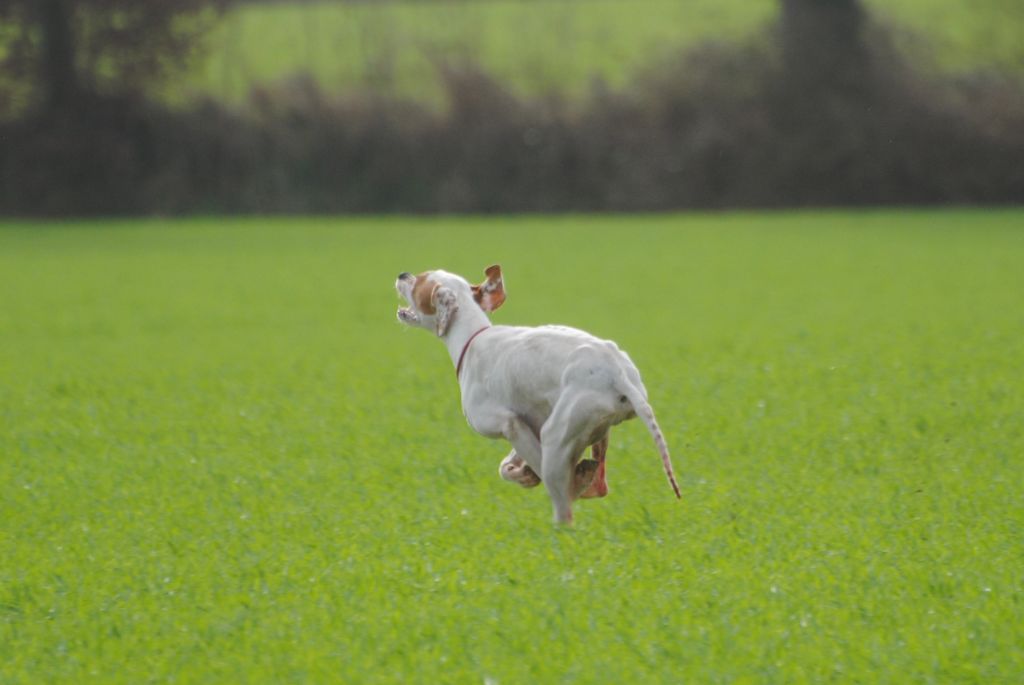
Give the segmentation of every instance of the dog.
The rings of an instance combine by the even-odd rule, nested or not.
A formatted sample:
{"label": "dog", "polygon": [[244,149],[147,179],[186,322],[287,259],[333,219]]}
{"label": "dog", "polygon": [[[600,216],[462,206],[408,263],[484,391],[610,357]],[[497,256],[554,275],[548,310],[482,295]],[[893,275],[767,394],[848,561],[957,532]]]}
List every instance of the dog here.
{"label": "dog", "polygon": [[[614,343],[566,326],[525,327],[492,325],[487,315],[500,307],[506,298],[503,276],[499,264],[485,269],[486,280],[474,286],[460,276],[440,270],[399,274],[394,287],[410,306],[397,309],[397,319],[406,325],[430,330],[446,343],[461,391],[463,412],[470,426],[485,437],[507,439],[514,448],[498,467],[501,478],[531,488],[543,482],[550,496],[557,525],[573,523],[572,501],[579,498],[600,497],[607,495],[606,458],[610,427],[637,416],[646,424],[660,453],[664,469],[677,498],[681,498],[664,436],[659,428],[638,370],[629,357]],[[593,458],[580,460],[588,445]]]}

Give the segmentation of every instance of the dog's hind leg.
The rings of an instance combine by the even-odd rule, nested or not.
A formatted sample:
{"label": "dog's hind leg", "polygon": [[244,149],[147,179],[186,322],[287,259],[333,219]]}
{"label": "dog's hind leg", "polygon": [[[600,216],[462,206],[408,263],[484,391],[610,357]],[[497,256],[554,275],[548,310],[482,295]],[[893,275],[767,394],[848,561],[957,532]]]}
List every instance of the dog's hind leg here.
{"label": "dog's hind leg", "polygon": [[[562,395],[541,431],[541,441],[543,457],[541,476],[553,503],[555,523],[572,523],[571,503],[578,493],[573,487],[576,476],[576,465],[583,451],[595,437],[607,433],[607,427],[601,427],[609,411],[601,394],[586,391],[576,392],[570,390]],[[581,477],[590,480],[582,487],[587,490],[595,474],[585,474]]]}
{"label": "dog's hind leg", "polygon": [[[606,457],[609,440],[607,432],[603,437],[591,446],[592,460],[583,460],[576,465],[574,489],[579,493],[577,498],[599,498],[608,495],[608,487],[606,477]],[[596,467],[592,464],[596,463]]]}

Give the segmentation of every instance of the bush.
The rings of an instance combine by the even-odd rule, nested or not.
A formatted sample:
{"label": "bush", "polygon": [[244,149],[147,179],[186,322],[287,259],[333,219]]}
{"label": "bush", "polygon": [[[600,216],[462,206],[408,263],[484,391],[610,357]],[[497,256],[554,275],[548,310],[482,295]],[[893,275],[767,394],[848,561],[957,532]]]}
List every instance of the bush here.
{"label": "bush", "polygon": [[129,97],[90,97],[70,115],[40,114],[0,126],[0,212],[23,215],[177,213],[464,212],[572,211],[842,205],[1020,203],[1024,193],[1024,93],[1017,82],[984,75],[953,81],[926,77],[899,59],[882,30],[872,27],[864,69],[840,82],[804,80],[787,68],[772,34],[740,47],[709,45],[646,70],[629,88],[614,92],[597,84],[587,102],[521,98],[473,65],[439,65],[450,107],[439,113],[406,101],[362,94],[329,97],[303,76],[255,91],[242,112],[208,100],[181,112]]}

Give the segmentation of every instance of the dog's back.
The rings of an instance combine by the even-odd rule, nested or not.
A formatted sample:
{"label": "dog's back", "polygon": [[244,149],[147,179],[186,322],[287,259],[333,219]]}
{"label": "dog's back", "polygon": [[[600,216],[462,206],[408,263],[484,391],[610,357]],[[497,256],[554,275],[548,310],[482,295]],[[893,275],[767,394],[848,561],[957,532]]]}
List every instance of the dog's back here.
{"label": "dog's back", "polygon": [[538,431],[568,386],[613,395],[618,374],[625,374],[628,379],[642,388],[639,373],[628,356],[616,344],[571,327],[551,325],[536,327],[494,326],[469,349],[461,382],[464,398],[472,403],[473,388],[479,388],[489,399],[513,409]]}

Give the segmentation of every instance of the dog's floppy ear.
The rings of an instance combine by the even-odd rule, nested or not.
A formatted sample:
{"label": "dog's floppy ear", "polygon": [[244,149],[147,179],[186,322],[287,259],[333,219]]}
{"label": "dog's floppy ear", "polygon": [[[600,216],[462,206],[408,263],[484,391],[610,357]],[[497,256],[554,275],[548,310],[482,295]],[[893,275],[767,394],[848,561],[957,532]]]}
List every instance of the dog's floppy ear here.
{"label": "dog's floppy ear", "polygon": [[492,265],[485,270],[487,278],[482,284],[472,286],[473,295],[475,300],[485,312],[492,312],[501,306],[506,298],[500,265]]}
{"label": "dog's floppy ear", "polygon": [[431,296],[431,304],[436,311],[436,333],[438,337],[444,336],[449,326],[451,321],[458,309],[457,299],[455,293],[450,289],[444,286],[436,285],[432,291]]}

